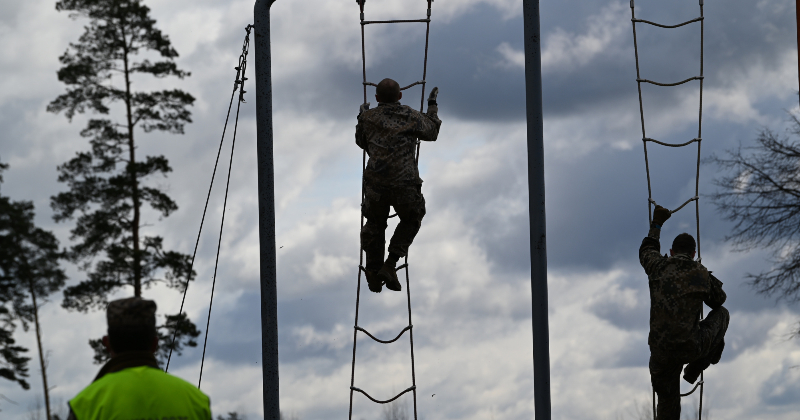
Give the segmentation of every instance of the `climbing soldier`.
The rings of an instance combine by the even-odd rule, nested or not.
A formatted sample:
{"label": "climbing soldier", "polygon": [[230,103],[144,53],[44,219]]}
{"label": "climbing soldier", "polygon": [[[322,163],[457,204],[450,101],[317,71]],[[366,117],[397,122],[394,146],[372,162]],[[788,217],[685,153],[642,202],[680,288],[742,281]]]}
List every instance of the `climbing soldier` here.
{"label": "climbing soldier", "polygon": [[211,420],[210,399],[192,384],[162,371],[159,367],[154,354],[158,346],[155,318],[156,302],[135,297],[109,302],[107,310],[108,335],[103,337],[103,343],[111,355],[111,359],[102,367],[92,383],[69,402],[70,411],[69,420],[155,419]]}
{"label": "climbing soldier", "polygon": [[[679,377],[683,368],[683,379],[692,384],[709,365],[718,363],[724,347],[724,338],[729,322],[729,311],[721,305],[726,301],[726,295],[722,288],[722,283],[701,264],[693,260],[695,253],[695,239],[687,233],[682,233],[674,239],[669,257],[660,254],[660,232],[664,222],[672,216],[670,210],[656,205],[648,235],[643,241],[639,251],[640,262],[648,276],[651,301],[649,343],[651,353],[649,365],[652,386],[658,396],[657,420],[679,420],[681,411]],[[703,302],[712,309],[704,320],[700,321]]]}
{"label": "climbing soldier", "polygon": [[[418,139],[428,141],[436,141],[441,123],[437,115],[437,102],[438,88],[433,88],[428,99],[428,113],[422,113],[399,103],[402,93],[397,82],[387,78],[377,85],[375,98],[379,104],[375,109],[369,109],[369,102],[361,105],[355,134],[356,144],[367,152],[369,159],[364,175],[364,193],[362,213],[367,220],[361,231],[361,244],[366,256],[365,270],[369,289],[376,293],[381,292],[383,283],[391,290],[400,291],[401,286],[396,273],[396,264],[401,257],[407,256],[408,249],[419,230],[426,211],[415,153]],[[384,261],[385,249],[385,232],[390,205],[394,209],[400,220],[390,241],[388,258]]]}

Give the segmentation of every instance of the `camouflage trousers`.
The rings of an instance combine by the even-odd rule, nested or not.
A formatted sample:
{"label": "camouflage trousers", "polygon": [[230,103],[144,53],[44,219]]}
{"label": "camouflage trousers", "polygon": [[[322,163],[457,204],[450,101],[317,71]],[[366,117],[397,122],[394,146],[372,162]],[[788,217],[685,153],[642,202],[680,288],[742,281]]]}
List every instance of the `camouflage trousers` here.
{"label": "camouflage trousers", "polygon": [[421,227],[421,222],[426,213],[424,197],[421,192],[421,185],[387,187],[366,183],[362,213],[367,220],[361,231],[361,245],[366,255],[365,269],[372,271],[378,271],[384,262],[385,250],[385,233],[390,207],[393,207],[399,218],[399,222],[390,241],[388,251],[403,257],[407,256],[409,247]]}
{"label": "camouflage trousers", "polygon": [[724,336],[728,327],[730,316],[728,310],[722,306],[709,312],[705,319],[700,322],[700,333],[689,350],[681,351],[667,351],[651,347],[651,354],[649,364],[652,386],[658,397],[657,413],[656,420],[679,420],[681,411],[680,396],[680,378],[683,365],[688,363],[693,369],[704,370],[712,364],[719,362],[724,346]]}

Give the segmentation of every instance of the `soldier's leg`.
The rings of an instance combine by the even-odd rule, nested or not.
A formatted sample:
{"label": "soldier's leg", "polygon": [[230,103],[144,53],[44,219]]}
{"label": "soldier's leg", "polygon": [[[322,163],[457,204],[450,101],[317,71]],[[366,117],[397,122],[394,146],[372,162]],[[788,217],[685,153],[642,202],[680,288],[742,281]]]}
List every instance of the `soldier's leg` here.
{"label": "soldier's leg", "polygon": [[400,220],[390,241],[388,250],[392,254],[394,254],[401,258],[407,256],[409,247],[420,229],[422,220],[426,214],[425,201],[421,191],[421,185],[417,185],[395,189],[392,199],[392,205],[397,213]]}
{"label": "soldier's leg", "polygon": [[[362,248],[365,252],[366,258],[365,268],[367,271],[368,281],[373,278],[377,279],[377,275],[369,275],[379,271],[384,261],[385,249],[385,230],[387,226],[387,220],[389,213],[389,201],[384,192],[378,189],[367,186],[365,189],[365,194],[362,213],[367,220],[361,230],[361,244]],[[373,281],[369,283],[370,290],[374,292],[379,292],[381,284]]]}
{"label": "soldier's leg", "polygon": [[425,214],[425,204],[420,185],[406,186],[393,188],[390,201],[400,220],[390,241],[389,250],[389,255],[378,274],[385,283],[388,289],[399,292],[402,288],[396,273],[396,264],[400,258],[407,256],[408,249],[421,226],[421,221]]}
{"label": "soldier's leg", "polygon": [[651,351],[651,355],[649,365],[652,386],[658,396],[657,401],[657,415],[656,420],[679,420],[681,411],[680,398],[680,385],[679,383],[682,364],[663,353],[656,351]]}
{"label": "soldier's leg", "polygon": [[684,378],[687,382],[694,383],[701,372],[708,368],[711,364],[715,364],[719,362],[724,346],[724,336],[728,328],[730,316],[728,310],[722,307],[712,310],[700,324],[701,335],[700,338],[700,354],[698,358],[688,364],[684,370]]}

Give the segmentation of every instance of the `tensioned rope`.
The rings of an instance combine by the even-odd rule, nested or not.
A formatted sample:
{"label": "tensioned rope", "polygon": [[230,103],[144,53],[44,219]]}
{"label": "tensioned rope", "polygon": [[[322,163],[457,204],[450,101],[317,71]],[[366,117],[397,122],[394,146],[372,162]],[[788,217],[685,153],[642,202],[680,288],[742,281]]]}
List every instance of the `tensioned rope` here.
{"label": "tensioned rope", "polygon": [[[358,323],[359,316],[361,273],[365,272],[364,263],[364,252],[360,249],[354,329],[353,350],[351,373],[349,419],[352,420],[354,392],[359,392],[375,403],[384,404],[392,402],[407,392],[412,392],[414,409],[414,419],[417,420],[417,398],[413,341],[413,326],[411,316],[410,287],[408,261],[408,256],[405,257],[404,264],[396,268],[396,272],[405,268],[406,278],[407,306],[408,314],[408,325],[392,340],[380,340],[366,330],[360,327]],[[412,385],[388,400],[377,400],[361,389],[354,386],[357,339],[359,330],[377,342],[387,344],[397,341],[407,330],[409,334],[410,346]],[[427,19],[392,20],[370,21],[365,20],[364,9],[365,0],[356,0],[360,7],[360,11],[363,89],[364,103],[367,103],[367,86],[378,86],[374,83],[367,82],[366,73],[365,38],[365,26],[371,24],[396,23],[426,23],[425,49],[422,80],[401,88],[402,91],[417,85],[421,85],[420,112],[423,112],[427,70],[427,64],[432,0],[427,0]],[[362,199],[361,208],[363,208],[365,195],[363,173],[366,166],[366,151],[362,151]],[[420,149],[420,140],[417,140],[415,159],[418,165]],[[362,211],[361,218],[361,229],[364,225],[364,216]]]}
{"label": "tensioned rope", "polygon": [[[187,281],[178,316],[182,314],[195,259],[213,185],[232,107],[233,99],[238,89],[239,93],[231,146],[231,151],[227,176],[225,193],[217,247],[210,299],[199,378],[198,383],[199,389],[202,378],[207,342],[215,285],[217,274],[222,235],[228,196],[233,156],[236,138],[241,103],[245,102],[243,94],[247,92],[244,90],[245,74],[249,49],[249,39],[253,25],[249,25],[245,28],[246,32],[238,64],[235,70],[237,71],[227,113],[211,179],[196,241],[189,269],[187,275]],[[178,324],[175,329],[165,370],[167,373],[175,343]]]}
{"label": "tensioned rope", "polygon": [[[630,0],[630,5],[632,17],[633,35],[636,61],[637,81],[643,142],[648,186],[648,213],[650,222],[652,222],[652,206],[657,204],[652,195],[647,146],[648,141],[669,147],[682,147],[697,142],[697,166],[695,188],[695,196],[687,200],[671,213],[677,212],[690,202],[695,201],[697,231],[696,229],[698,263],[701,261],[700,236],[699,199],[699,177],[702,136],[702,100],[704,76],[703,70],[704,32],[703,0],[699,0],[700,17],[674,25],[665,25],[641,19],[636,18],[634,0]],[[637,37],[636,32],[636,23],[643,23],[662,28],[673,29],[695,22],[700,22],[700,74],[675,83],[661,83],[642,78],[640,72]],[[663,142],[650,138],[646,135],[642,94],[642,82],[665,87],[681,85],[694,80],[699,80],[699,102],[698,133],[696,138],[680,144],[672,144]],[[699,382],[688,392],[680,395],[682,397],[690,395],[700,388],[698,420],[702,420],[702,411],[704,384],[703,372],[701,373]],[[656,419],[656,395],[653,389],[653,418]],[[701,306],[701,319],[703,315]]]}

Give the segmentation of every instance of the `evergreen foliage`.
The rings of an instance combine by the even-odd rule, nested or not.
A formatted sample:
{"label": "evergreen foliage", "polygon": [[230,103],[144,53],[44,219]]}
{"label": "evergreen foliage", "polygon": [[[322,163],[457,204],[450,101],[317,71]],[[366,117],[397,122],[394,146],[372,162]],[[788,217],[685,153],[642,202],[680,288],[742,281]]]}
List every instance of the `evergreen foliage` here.
{"label": "evergreen foliage", "polygon": [[[130,287],[134,296],[140,297],[143,289],[160,282],[182,292],[191,278],[189,255],[164,249],[162,237],[143,235],[142,206],[146,204],[164,219],[178,209],[177,205],[163,189],[146,182],[157,175],[166,176],[172,169],[164,155],[137,157],[136,128],[146,133],[157,131],[183,135],[185,124],[192,122],[189,108],[194,102],[192,95],[181,90],[132,91],[132,78],[144,76],[185,78],[191,74],[178,68],[174,60],[178,55],[167,36],[155,27],[156,21],[150,17],[150,9],[139,0],[61,0],[56,3],[56,10],[69,12],[71,18],[89,18],[89,23],[80,37],[59,59],[62,64],[57,76],[67,87],[67,91],[48,104],[48,112],[63,113],[71,121],[76,113],[91,112],[101,118],[91,118],[80,134],[89,140],[91,150],[82,152],[58,167],[59,181],[67,184],[69,190],[50,198],[57,222],[76,219],[71,238],[76,242],[69,250],[69,258],[87,273],[87,279],[65,289],[63,305],[67,309],[85,312],[91,309],[104,309],[111,294]],[[169,349],[173,332],[177,329],[178,337],[174,349],[179,355],[184,345],[194,347],[199,331],[187,317],[174,315],[159,327],[162,350]],[[102,362],[109,357],[93,339],[90,343],[96,351],[95,362]],[[136,61],[140,53],[156,57],[154,62],[146,58]]]}
{"label": "evergreen foliage", "polygon": [[[53,234],[34,225],[34,205],[27,201],[13,201],[8,197],[0,195],[0,377],[17,383],[25,389],[29,389],[27,364],[30,359],[24,355],[29,349],[15,344],[13,333],[18,323],[27,331],[30,323],[34,322],[35,308],[31,299],[32,290],[40,300],[61,289],[65,284],[66,276],[59,266],[59,259],[63,256],[59,249],[59,243]],[[0,163],[0,183],[2,183],[2,172],[8,166]]]}

